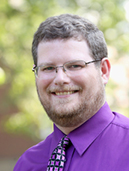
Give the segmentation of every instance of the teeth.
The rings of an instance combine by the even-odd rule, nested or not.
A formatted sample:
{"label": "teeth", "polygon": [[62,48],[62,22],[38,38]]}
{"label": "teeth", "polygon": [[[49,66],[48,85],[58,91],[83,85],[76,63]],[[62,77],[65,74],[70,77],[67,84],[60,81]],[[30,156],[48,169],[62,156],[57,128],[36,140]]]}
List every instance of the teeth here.
{"label": "teeth", "polygon": [[56,95],[68,95],[74,93],[73,91],[68,91],[70,92],[55,92]]}

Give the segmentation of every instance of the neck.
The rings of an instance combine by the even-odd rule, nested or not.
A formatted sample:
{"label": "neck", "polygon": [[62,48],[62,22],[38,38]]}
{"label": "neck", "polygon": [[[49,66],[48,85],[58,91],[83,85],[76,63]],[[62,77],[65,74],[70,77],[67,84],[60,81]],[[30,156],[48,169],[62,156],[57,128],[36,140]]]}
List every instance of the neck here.
{"label": "neck", "polygon": [[74,130],[83,124],[84,122],[74,127],[63,127],[59,125],[55,124],[65,135],[67,135]]}

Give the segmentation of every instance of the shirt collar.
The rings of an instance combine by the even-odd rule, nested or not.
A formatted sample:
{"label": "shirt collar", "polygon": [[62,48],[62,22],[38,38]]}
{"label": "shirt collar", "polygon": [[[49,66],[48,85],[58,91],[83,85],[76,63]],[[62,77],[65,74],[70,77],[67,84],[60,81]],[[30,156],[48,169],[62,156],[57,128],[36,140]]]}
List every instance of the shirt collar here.
{"label": "shirt collar", "polygon": [[[72,131],[68,136],[70,139],[73,145],[79,154],[81,156],[90,145],[99,135],[112,121],[114,117],[114,116],[107,103],[107,101],[100,109],[96,114],[83,124],[79,127]],[[54,130],[52,142],[51,141],[50,154],[51,154],[54,149],[56,147],[60,140],[65,134],[62,132],[54,125]]]}
{"label": "shirt collar", "polygon": [[107,101],[100,109],[97,113],[82,125],[76,129],[71,132],[68,136],[70,139],[75,148],[79,154],[81,156],[85,151],[91,144],[99,135],[112,121],[114,117],[114,116],[107,103]]}

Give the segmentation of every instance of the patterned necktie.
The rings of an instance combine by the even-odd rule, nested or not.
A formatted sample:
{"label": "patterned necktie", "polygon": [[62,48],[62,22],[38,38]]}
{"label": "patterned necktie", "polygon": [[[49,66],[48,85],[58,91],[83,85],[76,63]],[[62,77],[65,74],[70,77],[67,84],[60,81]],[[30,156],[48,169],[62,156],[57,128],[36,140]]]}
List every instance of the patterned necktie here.
{"label": "patterned necktie", "polygon": [[52,154],[50,159],[49,160],[47,168],[47,171],[63,171],[65,160],[66,162],[65,155],[65,151],[68,146],[70,143],[70,141],[68,137],[66,136],[64,136],[60,141],[58,145],[54,150]]}

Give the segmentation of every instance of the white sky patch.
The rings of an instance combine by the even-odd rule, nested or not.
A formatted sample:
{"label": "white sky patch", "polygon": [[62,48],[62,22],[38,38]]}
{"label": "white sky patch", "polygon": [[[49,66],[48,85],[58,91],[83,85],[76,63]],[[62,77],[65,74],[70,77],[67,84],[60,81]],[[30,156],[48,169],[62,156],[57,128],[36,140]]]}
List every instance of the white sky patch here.
{"label": "white sky patch", "polygon": [[111,78],[115,83],[119,85],[123,85],[127,84],[127,81],[126,70],[124,66],[120,64],[116,64],[112,66],[111,73]]}
{"label": "white sky patch", "polygon": [[128,0],[124,2],[124,8],[126,12],[126,17],[129,22],[129,0]]}
{"label": "white sky patch", "polygon": [[24,4],[24,0],[9,0],[9,4],[14,8],[18,9],[19,8]]}

